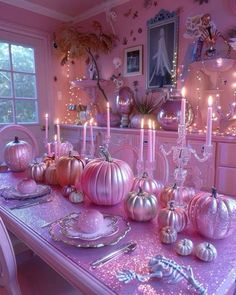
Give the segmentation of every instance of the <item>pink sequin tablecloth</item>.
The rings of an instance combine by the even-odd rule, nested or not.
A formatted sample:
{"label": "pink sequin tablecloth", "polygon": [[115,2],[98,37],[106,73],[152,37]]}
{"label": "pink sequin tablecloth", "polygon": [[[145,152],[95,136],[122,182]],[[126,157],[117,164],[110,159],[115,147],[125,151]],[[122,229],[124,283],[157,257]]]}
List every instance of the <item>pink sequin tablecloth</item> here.
{"label": "pink sequin tablecloth", "polygon": [[[65,244],[61,242],[53,241],[49,234],[48,227],[42,228],[41,226],[47,222],[55,220],[73,212],[79,212],[85,208],[93,206],[89,204],[72,204],[60,194],[60,188],[54,188],[55,195],[52,202],[26,208],[14,210],[9,210],[8,205],[4,199],[0,197],[0,214],[8,228],[12,231],[49,264],[75,286],[82,289],[85,294],[95,294],[99,295],[114,294],[141,295],[168,294],[194,294],[193,290],[189,288],[185,280],[175,285],[164,284],[157,278],[145,283],[141,283],[135,280],[128,284],[120,283],[116,277],[116,272],[125,269],[129,269],[145,275],[148,271],[147,265],[150,258],[156,255],[162,255],[174,260],[181,265],[191,265],[196,279],[204,285],[207,289],[207,294],[229,294],[236,277],[236,234],[224,240],[211,241],[204,238],[193,232],[190,225],[185,232],[178,235],[178,240],[184,238],[190,238],[195,245],[206,240],[214,244],[218,252],[218,256],[215,261],[208,263],[198,260],[193,254],[187,257],[182,257],[176,254],[174,248],[174,244],[170,245],[163,245],[159,239],[159,231],[156,221],[142,223],[130,221],[131,230],[127,233],[126,237],[117,244],[113,246],[106,246],[101,248],[89,249],[78,248]],[[130,254],[125,254],[101,267],[93,270],[90,266],[91,262],[118,248],[125,243],[131,241],[137,241],[137,249]],[[14,186],[25,175],[22,173],[0,173],[0,188],[11,185]],[[95,207],[104,213],[124,215],[122,206],[116,206],[112,207]]]}

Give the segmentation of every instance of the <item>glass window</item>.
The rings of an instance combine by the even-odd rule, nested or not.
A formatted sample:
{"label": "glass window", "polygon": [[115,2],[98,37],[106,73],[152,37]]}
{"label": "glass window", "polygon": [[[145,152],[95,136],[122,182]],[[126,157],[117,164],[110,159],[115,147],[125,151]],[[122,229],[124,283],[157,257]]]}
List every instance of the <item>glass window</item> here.
{"label": "glass window", "polygon": [[17,45],[0,41],[0,124],[17,123],[38,123],[38,105],[36,84],[35,61],[35,55],[34,48]]}

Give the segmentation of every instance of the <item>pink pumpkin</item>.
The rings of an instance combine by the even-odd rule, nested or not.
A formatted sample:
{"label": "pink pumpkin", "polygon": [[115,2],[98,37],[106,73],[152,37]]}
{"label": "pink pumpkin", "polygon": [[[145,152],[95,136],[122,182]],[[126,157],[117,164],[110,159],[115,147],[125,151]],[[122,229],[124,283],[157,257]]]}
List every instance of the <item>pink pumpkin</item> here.
{"label": "pink pumpkin", "polygon": [[157,195],[164,189],[164,187],[163,183],[160,182],[155,180],[154,178],[148,176],[148,173],[144,172],[142,176],[143,177],[135,177],[134,180],[132,188],[132,191],[138,191],[140,187],[142,190],[148,193],[154,194]]}
{"label": "pink pumpkin", "polygon": [[125,162],[121,160],[116,159],[112,159],[108,151],[103,148],[102,147],[101,152],[105,158],[98,158],[93,160],[86,165],[81,178],[81,186],[84,193],[93,203],[100,205],[113,205],[117,204],[123,200],[130,190],[132,185],[134,176],[132,171],[129,165]]}
{"label": "pink pumpkin", "polygon": [[19,140],[16,136],[14,141],[10,142],[5,146],[4,153],[4,159],[7,165],[11,170],[16,172],[21,171],[25,171],[31,162],[33,158],[32,148],[30,144],[24,141]]}
{"label": "pink pumpkin", "polygon": [[180,232],[184,230],[187,225],[188,220],[187,215],[187,214],[184,209],[179,207],[175,207],[174,202],[175,201],[171,201],[170,203],[169,201],[168,207],[161,210],[160,211],[158,217],[158,223],[160,228],[162,228],[166,226],[169,226],[173,228],[178,232]]}
{"label": "pink pumpkin", "polygon": [[212,193],[201,192],[198,194],[190,201],[188,209],[188,215],[191,222],[196,231],[208,238],[216,239],[220,239],[224,238],[228,236],[232,233],[235,228],[236,224],[236,201],[230,198],[218,194],[215,188],[212,188]]}

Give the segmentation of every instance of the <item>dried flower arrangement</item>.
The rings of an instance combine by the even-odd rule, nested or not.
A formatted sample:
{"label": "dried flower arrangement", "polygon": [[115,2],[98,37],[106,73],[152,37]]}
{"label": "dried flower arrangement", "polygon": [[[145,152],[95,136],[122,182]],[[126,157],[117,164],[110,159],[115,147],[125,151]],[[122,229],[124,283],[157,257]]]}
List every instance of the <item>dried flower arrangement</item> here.
{"label": "dried flower arrangement", "polygon": [[100,76],[98,67],[96,59],[98,53],[102,53],[105,54],[109,53],[114,46],[117,38],[114,34],[107,34],[103,32],[101,24],[97,21],[94,21],[92,25],[94,32],[80,32],[74,24],[70,23],[65,24],[54,33],[54,48],[58,50],[63,56],[61,62],[62,66],[67,62],[69,58],[75,59],[84,58],[87,62],[91,62],[95,65],[96,71],[97,85],[106,100],[108,101],[108,99],[103,88],[101,87],[100,80]]}

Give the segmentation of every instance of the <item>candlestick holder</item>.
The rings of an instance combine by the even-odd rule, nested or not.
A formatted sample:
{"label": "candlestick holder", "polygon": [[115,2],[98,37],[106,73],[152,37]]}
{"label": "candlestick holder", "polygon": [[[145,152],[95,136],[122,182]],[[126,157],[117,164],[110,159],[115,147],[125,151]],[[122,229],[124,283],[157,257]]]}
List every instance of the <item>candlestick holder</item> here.
{"label": "candlestick holder", "polygon": [[196,160],[200,162],[204,162],[206,161],[211,157],[212,153],[212,145],[208,145],[204,144],[202,148],[202,155],[198,155],[197,151],[189,146],[186,145],[186,125],[182,124],[178,124],[178,133],[177,144],[176,146],[172,146],[170,150],[169,151],[165,150],[164,146],[162,145],[161,144],[160,149],[166,160],[167,162],[167,156],[173,154],[173,161],[176,165],[177,169],[176,167],[174,171],[174,176],[175,182],[180,189],[180,195],[179,206],[183,206],[182,189],[187,175],[187,171],[186,167],[192,156],[193,155]]}

